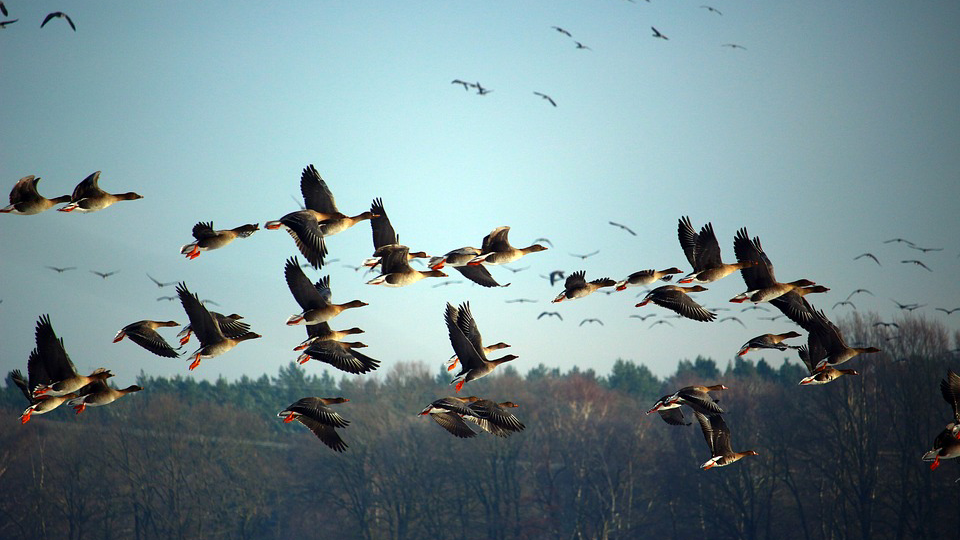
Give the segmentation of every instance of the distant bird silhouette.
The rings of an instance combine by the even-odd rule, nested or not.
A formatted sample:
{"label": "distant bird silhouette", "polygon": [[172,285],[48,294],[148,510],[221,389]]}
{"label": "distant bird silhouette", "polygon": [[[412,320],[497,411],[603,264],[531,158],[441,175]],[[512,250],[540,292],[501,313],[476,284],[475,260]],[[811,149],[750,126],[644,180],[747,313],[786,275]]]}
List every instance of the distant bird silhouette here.
{"label": "distant bird silhouette", "polygon": [[669,39],[668,37],[664,35],[654,27],[651,26],[651,29],[653,32],[652,36],[656,38],[667,40]]}
{"label": "distant bird silhouette", "polygon": [[562,321],[563,319],[560,313],[555,311],[549,312],[545,311],[538,315],[537,320],[545,316],[554,316],[561,320]]}
{"label": "distant bird silhouette", "polygon": [[56,271],[58,273],[62,273],[66,271],[76,269],[76,267],[64,267],[46,266],[46,268]]}
{"label": "distant bird silhouette", "polygon": [[910,244],[909,247],[913,249],[921,251],[925,253],[933,251],[941,251],[944,249],[942,248],[925,248]]}
{"label": "distant bird silhouette", "polygon": [[0,2],[0,14],[1,12],[3,16],[8,16],[9,14],[7,9],[3,2]]}
{"label": "distant bird silhouette", "polygon": [[633,314],[628,316],[628,318],[636,318],[640,320],[641,322],[646,320],[648,318],[654,317],[655,315],[656,314],[652,314],[642,315]]}
{"label": "distant bird silhouette", "polygon": [[568,31],[560,27],[556,26],[552,26],[551,28],[559,32],[560,33],[565,35],[569,37],[572,37],[571,33]]}
{"label": "distant bird silhouette", "polygon": [[0,21],[0,29],[2,29],[9,25],[14,23],[18,21],[20,19],[12,19],[14,20]]}
{"label": "distant bird silhouette", "polygon": [[746,329],[746,325],[738,318],[734,316],[730,316],[719,319],[718,322],[721,323],[728,320],[734,321],[740,324]]}
{"label": "distant bird silhouette", "polygon": [[747,50],[746,48],[738,44],[731,43],[720,45],[723,47],[728,47],[732,49],[736,49]]}
{"label": "distant bird silhouette", "polygon": [[855,294],[862,293],[867,293],[871,295],[871,296],[875,296],[872,292],[866,289],[860,288],[858,288],[849,294],[846,300],[848,300],[854,296]]}
{"label": "distant bird silhouette", "polygon": [[557,105],[555,101],[549,96],[545,94],[538,92],[534,91],[533,94],[539,96],[544,99],[548,101],[552,106],[557,107]]}
{"label": "distant bird silhouette", "polygon": [[843,300],[845,301],[841,301],[834,304],[832,309],[836,309],[839,306],[848,305],[855,310],[857,309],[855,305],[851,302],[847,300]]}
{"label": "distant bird silhouette", "polygon": [[783,317],[785,315],[779,315],[767,317],[757,317],[761,320],[767,320],[772,322],[777,320]]}
{"label": "distant bird silhouette", "polygon": [[626,226],[615,222],[609,221],[608,223],[613,226],[619,227],[634,236],[638,236],[637,235],[633,230]]}
{"label": "distant bird silhouette", "polygon": [[909,264],[913,264],[922,267],[927,270],[931,272],[932,272],[932,270],[922,262],[918,260],[902,260],[901,263]]}
{"label": "distant bird silhouette", "polygon": [[90,272],[99,276],[104,279],[105,279],[119,272],[119,270],[116,271],[104,272],[95,271],[91,270]]}
{"label": "distant bird silhouette", "polygon": [[867,252],[857,256],[852,260],[857,260],[864,257],[867,257],[874,260],[878,265],[878,266],[882,266],[878,259],[871,253]]}
{"label": "distant bird silhouette", "polygon": [[544,243],[550,246],[550,247],[554,247],[552,243],[549,239],[540,237],[534,240],[534,243]]}
{"label": "distant bird silhouette", "polygon": [[464,281],[460,280],[445,280],[440,282],[433,285],[432,284],[432,288],[436,288],[438,287],[461,283]]}
{"label": "distant bird silhouette", "polygon": [[656,321],[650,325],[649,329],[651,329],[655,326],[662,324],[665,324],[671,327],[675,326],[674,325],[668,321],[663,319]]}
{"label": "distant bird silhouette", "polygon": [[172,285],[174,285],[178,282],[166,282],[168,283],[161,282],[154,278],[148,273],[147,274],[148,278],[160,288],[166,287]]}
{"label": "distant bird silhouette", "polygon": [[960,307],[956,308],[949,309],[937,307],[936,310],[944,312],[945,314],[950,315],[956,311],[960,311]]}
{"label": "distant bird silhouette", "polygon": [[506,300],[505,303],[535,303],[538,301],[536,300],[524,298],[516,298],[518,299],[514,299]]}
{"label": "distant bird silhouette", "polygon": [[577,326],[582,326],[586,323],[590,322],[591,323],[597,323],[601,325],[601,326],[605,324],[599,319],[595,318],[587,318],[582,320],[580,324]]}
{"label": "distant bird silhouette", "polygon": [[916,245],[912,242],[908,240],[901,238],[892,238],[894,239],[890,239],[883,242],[884,244],[893,243],[905,243],[910,246],[914,246]]}
{"label": "distant bird silhouette", "polygon": [[451,84],[459,84],[463,86],[465,90],[465,91],[469,91],[470,87],[474,87],[474,84],[458,79],[454,79],[456,80],[451,81]]}
{"label": "distant bird silhouette", "polygon": [[210,304],[216,306],[220,306],[220,304],[210,299],[204,299],[200,301],[204,306],[208,304]]}
{"label": "distant bird silhouette", "polygon": [[590,47],[585,45],[578,41],[575,41],[576,47],[578,49],[592,50]]}
{"label": "distant bird silhouette", "polygon": [[550,272],[549,276],[543,276],[550,281],[551,287],[558,281],[565,279],[565,272],[562,270],[555,270]]}
{"label": "distant bird silhouette", "polygon": [[570,255],[578,258],[585,259],[591,256],[595,255],[599,253],[599,249],[595,251],[590,253],[584,254],[578,254],[570,253]]}
{"label": "distant bird silhouette", "polygon": [[176,300],[179,298],[176,296],[162,296],[157,298],[157,301],[167,300],[171,301]]}
{"label": "distant bird silhouette", "polygon": [[755,304],[748,307],[741,309],[741,313],[752,310],[761,310],[765,312],[766,312],[770,311],[765,307]]}
{"label": "distant bird silhouette", "polygon": [[714,7],[706,5],[701,5],[700,8],[706,9],[711,12],[715,13],[722,16],[722,13]]}
{"label": "distant bird silhouette", "polygon": [[[335,262],[339,262],[341,260],[338,258],[332,258],[334,259],[325,260],[324,263],[327,264],[331,264]],[[313,268],[312,264],[306,263],[301,263],[301,267],[304,268]],[[351,266],[346,266],[349,267]]]}
{"label": "distant bird silhouette", "polygon": [[76,28],[71,18],[66,14],[62,12],[57,11],[51,13],[46,16],[41,25],[41,29],[51,20],[55,18],[64,18],[68,23],[73,30],[76,31]]}
{"label": "distant bird silhouette", "polygon": [[501,266],[514,273],[515,273],[529,269],[531,266],[524,267],[516,269],[510,267],[505,265],[501,265]]}
{"label": "distant bird silhouette", "polygon": [[916,303],[908,304],[903,304],[893,299],[891,299],[898,307],[899,309],[903,310],[912,311],[920,307],[924,307],[925,305],[921,305]]}

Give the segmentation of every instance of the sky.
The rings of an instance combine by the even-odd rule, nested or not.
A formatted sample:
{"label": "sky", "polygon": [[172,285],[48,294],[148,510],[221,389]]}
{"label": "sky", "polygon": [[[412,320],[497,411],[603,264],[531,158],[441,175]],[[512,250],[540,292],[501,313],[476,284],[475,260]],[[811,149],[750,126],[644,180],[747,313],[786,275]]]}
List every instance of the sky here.
{"label": "sky", "polygon": [[[960,318],[933,309],[960,307],[960,286],[953,277],[960,262],[960,70],[960,5],[956,2],[709,1],[722,15],[701,7],[705,0],[507,2],[305,2],[177,1],[154,3],[6,1],[13,23],[0,31],[0,182],[4,191],[25,175],[40,175],[39,192],[48,197],[67,194],[88,174],[101,170],[100,187],[111,192],[136,191],[145,197],[91,214],[48,212],[33,216],[0,215],[0,369],[25,368],[39,315],[47,313],[80,372],[107,366],[123,388],[139,374],[209,378],[272,375],[298,355],[291,349],[305,337],[304,329],[283,324],[299,310],[282,277],[286,258],[299,254],[286,232],[263,230],[189,262],[178,253],[196,222],[212,220],[216,229],[274,220],[298,208],[300,171],[314,163],[346,214],[359,214],[380,196],[402,243],[435,255],[479,242],[495,227],[509,225],[511,243],[521,247],[547,237],[554,246],[503,268],[490,269],[505,288],[481,289],[451,271],[450,286],[432,278],[401,289],[365,285],[374,276],[351,270],[373,251],[368,222],[327,239],[331,262],[310,278],[330,275],[334,302],[362,299],[370,305],[335,318],[333,328],[362,327],[366,353],[382,362],[381,373],[400,361],[421,361],[437,369],[452,352],[443,318],[445,303],[469,302],[486,342],[509,342],[521,374],[542,363],[566,371],[575,365],[605,374],[621,358],[644,364],[660,377],[674,372],[677,360],[705,355],[725,365],[749,337],[795,328],[727,301],[746,288],[738,274],[711,284],[695,298],[708,308],[728,308],[747,325],[668,319],[673,326],[650,324],[674,314],[656,305],[634,308],[640,288],[550,305],[562,288],[542,278],[554,269],[619,280],[638,269],[689,268],[677,240],[677,219],[689,215],[696,229],[712,221],[726,262],[734,261],[732,238],[741,226],[760,238],[781,282],[807,277],[832,289],[809,300],[835,321],[853,311],[847,306],[831,307],[859,287],[873,292],[853,297],[856,308],[892,320],[901,315],[894,302],[926,304],[915,313],[958,330]],[[187,371],[188,360],[159,358],[127,341],[110,343],[121,326],[142,319],[188,321],[179,303],[156,299],[176,292],[153,285],[146,273],[164,282],[181,281],[223,313],[239,312],[261,337]],[[493,92],[482,96],[450,83],[454,79],[477,81]],[[64,11],[75,21],[76,33],[61,18],[39,27],[51,11]],[[887,240],[898,237],[942,251],[924,253]],[[557,310],[565,317],[536,319],[541,312]],[[609,224],[611,220],[631,227],[637,237]],[[900,260],[921,259],[933,272]],[[60,275],[46,266],[77,267]],[[317,374],[326,366],[314,361],[306,367]],[[882,265],[855,256],[872,252]],[[91,271],[119,271],[106,280]],[[657,314],[643,323],[629,314]],[[176,328],[160,330],[174,344]],[[764,355],[777,365],[786,353]],[[555,108],[532,92],[551,95]],[[605,324],[578,325],[593,316]],[[670,40],[654,39],[652,25]],[[520,297],[537,303],[506,303]]]}

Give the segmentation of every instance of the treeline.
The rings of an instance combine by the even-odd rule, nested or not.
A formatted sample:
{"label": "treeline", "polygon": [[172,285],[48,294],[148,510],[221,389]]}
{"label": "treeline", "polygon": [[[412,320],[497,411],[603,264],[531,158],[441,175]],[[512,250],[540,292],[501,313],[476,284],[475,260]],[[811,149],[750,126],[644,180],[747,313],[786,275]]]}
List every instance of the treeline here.
{"label": "treeline", "polygon": [[[450,393],[449,376],[421,363],[401,363],[377,376],[335,378],[290,363],[275,376],[212,382],[140,376],[145,391],[75,417],[69,408],[36,417],[22,427],[17,419],[26,402],[8,380],[0,401],[0,538],[126,539],[251,538],[473,539],[569,538],[906,539],[960,538],[960,463],[948,461],[935,472],[919,459],[951,416],[937,389],[948,368],[960,369],[956,341],[942,325],[921,318],[901,319],[897,336],[858,317],[842,325],[849,342],[877,344],[886,352],[851,361],[860,373],[821,387],[797,387],[806,370],[795,361],[773,368],[766,362],[740,359],[721,368],[712,360],[681,361],[675,374],[661,381],[644,366],[621,360],[603,377],[588,369],[558,370],[539,366],[522,375],[513,369],[469,384],[463,392],[521,404],[514,411],[528,428],[508,438],[456,439],[418,413],[429,401]],[[736,450],[753,449],[761,454],[724,468],[701,472],[699,465],[711,457],[697,425],[676,428],[644,413],[658,397],[686,384],[722,382],[731,389],[719,393]],[[333,453],[298,423],[284,424],[275,413],[303,396],[346,396],[351,402],[335,407],[352,424],[341,432],[349,447],[344,454]]]}

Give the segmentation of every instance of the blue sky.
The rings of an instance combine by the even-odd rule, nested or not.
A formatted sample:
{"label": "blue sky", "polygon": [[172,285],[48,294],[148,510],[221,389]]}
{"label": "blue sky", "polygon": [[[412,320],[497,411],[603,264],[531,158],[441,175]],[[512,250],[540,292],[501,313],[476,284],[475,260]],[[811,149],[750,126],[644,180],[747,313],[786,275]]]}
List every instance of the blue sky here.
{"label": "blue sky", "polygon": [[[296,208],[301,168],[315,163],[345,213],[360,213],[380,196],[403,243],[436,254],[479,242],[493,228],[507,224],[518,247],[547,236],[555,247],[512,264],[523,272],[491,269],[507,289],[482,289],[466,282],[435,288],[431,279],[400,290],[375,287],[343,264],[357,264],[373,250],[367,223],[327,240],[334,263],[309,277],[331,274],[335,302],[364,299],[370,306],[342,314],[333,328],[363,327],[367,353],[389,367],[399,361],[419,360],[438,367],[452,353],[443,321],[444,304],[469,301],[487,341],[508,341],[521,373],[537,365],[592,367],[604,374],[618,357],[644,363],[660,376],[672,372],[678,359],[704,354],[725,363],[750,336],[792,329],[784,320],[771,323],[726,301],[745,288],[738,274],[712,284],[696,298],[707,307],[731,307],[749,327],[671,319],[673,329],[627,318],[633,313],[673,314],[656,306],[635,308],[637,289],[550,306],[559,289],[540,277],[555,269],[621,279],[635,270],[687,265],[676,238],[677,218],[688,214],[697,228],[712,221],[726,261],[733,261],[732,238],[739,226],[760,237],[781,281],[807,277],[833,290],[811,300],[836,320],[850,308],[829,308],[860,286],[877,294],[853,298],[860,310],[876,310],[889,321],[898,311],[892,300],[929,304],[917,313],[960,328],[960,312],[947,317],[933,307],[960,307],[960,287],[952,277],[959,264],[960,132],[960,6],[955,2],[712,2],[722,17],[688,0],[643,2],[287,2],[272,6],[251,2],[63,2],[6,2],[16,23],[0,31],[0,93],[3,97],[0,170],[4,191],[29,173],[41,177],[40,192],[49,197],[66,193],[95,169],[108,192],[136,191],[145,197],[90,214],[0,215],[0,329],[0,368],[24,368],[38,315],[48,313],[80,371],[108,366],[123,386],[142,370],[153,375],[187,374],[186,361],[158,358],[127,341],[112,345],[113,334],[127,323],[146,318],[187,322],[179,303],[155,300],[173,289],[159,289],[146,277],[186,282],[191,290],[219,303],[218,311],[242,313],[262,338],[202,364],[191,376],[207,378],[269,375],[294,358],[304,329],[282,324],[298,309],[283,280],[283,262],[297,251],[286,233],[266,230],[188,262],[178,252],[196,222],[213,220],[216,229],[273,220]],[[945,250],[926,254],[884,241],[895,236]],[[479,82],[494,92],[481,97],[449,83],[456,78]],[[77,33],[60,19],[38,28],[45,14],[58,9],[73,17]],[[565,321],[535,319],[544,309],[562,311]],[[607,223],[622,222],[640,233],[635,238]],[[601,318],[605,326],[577,326],[586,317]],[[883,265],[852,258],[869,250]],[[533,95],[534,90],[553,96],[558,108]],[[89,271],[121,270],[105,281]],[[900,260],[923,259],[933,273]],[[653,39],[649,26],[656,26],[670,41]],[[601,252],[583,262],[569,253]],[[60,275],[46,265],[79,267]],[[506,304],[521,297],[540,300],[535,304]],[[550,28],[569,29],[572,40]],[[576,50],[575,39],[593,50]]]}

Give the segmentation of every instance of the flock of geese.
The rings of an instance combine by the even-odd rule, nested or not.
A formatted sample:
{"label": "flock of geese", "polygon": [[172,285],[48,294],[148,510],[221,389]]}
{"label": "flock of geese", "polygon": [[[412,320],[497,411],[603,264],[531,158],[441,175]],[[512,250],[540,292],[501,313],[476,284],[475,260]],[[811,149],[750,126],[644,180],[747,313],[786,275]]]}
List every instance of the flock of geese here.
{"label": "flock of geese", "polygon": [[[789,345],[785,341],[802,336],[797,332],[759,335],[741,346],[738,356],[757,349],[796,350],[809,373],[799,385],[824,385],[857,371],[840,367],[861,354],[880,352],[877,347],[850,347],[839,328],[809,302],[805,296],[830,290],[808,279],[780,282],[759,240],[742,227],[733,238],[735,262],[724,262],[712,223],[705,223],[698,232],[686,215],[678,220],[678,241],[692,270],[670,284],[683,271],[676,267],[640,270],[619,281],[604,277],[588,281],[584,270],[567,275],[554,303],[582,299],[603,288],[618,290],[666,282],[648,292],[637,307],[653,303],[694,321],[710,323],[718,317],[690,296],[707,290],[704,286],[739,271],[747,287],[730,302],[768,303],[808,333],[805,346]],[[479,248],[465,245],[435,258],[400,243],[381,199],[373,199],[369,209],[351,217],[339,211],[329,187],[312,164],[301,172],[300,185],[303,201],[301,208],[263,225],[265,229],[286,231],[310,266],[320,270],[328,254],[325,238],[369,220],[374,248],[362,265],[380,271],[368,284],[400,288],[428,278],[446,278],[449,267],[481,287],[501,287],[487,267],[512,263],[527,255],[549,249],[539,242],[519,249],[509,243],[509,226],[497,227],[483,238]],[[26,379],[17,369],[10,374],[31,405],[21,415],[22,423],[67,403],[80,413],[88,406],[103,406],[142,388],[134,385],[118,390],[105,382],[114,375],[103,367],[86,376],[78,373],[46,314],[36,324],[36,347],[29,355]],[[287,259],[283,273],[291,294],[301,310],[287,318],[286,325],[305,325],[307,337],[294,348],[301,364],[314,359],[354,375],[375,371],[381,362],[358,351],[367,345],[347,338],[364,332],[358,327],[334,331],[330,323],[344,311],[369,305],[360,300],[334,304],[328,275],[313,283],[306,275],[297,257]],[[681,407],[692,409],[712,455],[701,468],[723,467],[757,452],[733,450],[725,413],[709,392],[728,389],[722,385],[684,387],[658,401],[646,414],[657,412],[669,425],[687,425]],[[198,367],[202,360],[223,355],[244,341],[260,338],[238,314],[226,315],[210,310],[182,281],[175,288],[190,323],[178,333],[181,348],[195,335],[200,346],[188,356],[190,371]],[[454,354],[447,363],[447,370],[461,369],[451,381],[457,395],[466,384],[490,374],[497,366],[518,358],[514,353],[488,359],[490,353],[511,346],[503,342],[485,344],[467,301],[456,307],[448,302],[443,315]],[[454,436],[468,439],[479,434],[470,426],[504,438],[526,427],[511,411],[517,404],[456,395],[439,398],[420,411]],[[37,192],[38,177],[28,176],[17,182],[10,193],[10,204],[0,212],[24,215],[37,214],[63,203],[58,211],[83,213],[102,210],[119,202],[143,198],[135,192],[111,194],[98,187],[99,170],[81,181],[70,195],[47,199]],[[279,413],[285,422],[300,421],[330,448],[341,453],[348,447],[337,431],[350,423],[330,406],[349,401],[342,397],[304,397]],[[942,396],[952,405],[955,418],[936,439],[934,449],[922,457],[935,462],[960,456],[960,377],[951,371],[941,385]],[[194,240],[180,249],[189,260],[258,232],[259,223],[217,230],[211,222],[198,222],[192,229]],[[176,358],[181,354],[163,338],[157,329],[178,326],[176,321],[141,320],[127,325],[116,334],[114,343],[127,338],[157,356]],[[426,270],[414,269],[410,263],[415,260],[426,261]]]}

